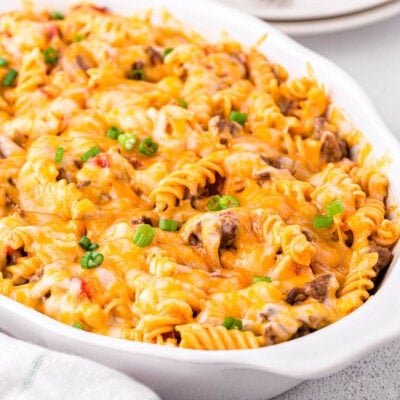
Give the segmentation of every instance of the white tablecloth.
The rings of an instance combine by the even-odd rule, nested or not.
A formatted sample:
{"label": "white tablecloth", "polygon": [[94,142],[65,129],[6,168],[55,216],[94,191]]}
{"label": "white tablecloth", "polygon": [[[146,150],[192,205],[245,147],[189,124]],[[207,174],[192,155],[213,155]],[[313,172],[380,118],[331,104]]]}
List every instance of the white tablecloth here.
{"label": "white tablecloth", "polygon": [[12,338],[0,332],[0,400],[7,400],[151,400],[161,400],[158,396],[144,385],[115,370],[76,356],[56,352]]}
{"label": "white tablecloth", "polygon": [[[400,17],[395,17],[390,20],[352,31],[312,37],[298,37],[296,40],[330,59],[347,71],[357,80],[370,96],[387,125],[400,141]],[[327,378],[304,383],[281,396],[277,396],[275,400],[400,400],[400,339],[371,354],[363,360],[338,373]]]}

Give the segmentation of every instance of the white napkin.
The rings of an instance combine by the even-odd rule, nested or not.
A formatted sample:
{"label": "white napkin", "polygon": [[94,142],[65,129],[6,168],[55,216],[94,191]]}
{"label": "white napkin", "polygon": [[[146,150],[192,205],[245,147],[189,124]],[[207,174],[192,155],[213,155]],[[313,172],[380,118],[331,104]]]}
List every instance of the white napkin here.
{"label": "white napkin", "polygon": [[142,384],[115,370],[79,357],[48,350],[10,337],[0,332],[0,400],[7,400],[129,400],[161,400],[156,394]]}

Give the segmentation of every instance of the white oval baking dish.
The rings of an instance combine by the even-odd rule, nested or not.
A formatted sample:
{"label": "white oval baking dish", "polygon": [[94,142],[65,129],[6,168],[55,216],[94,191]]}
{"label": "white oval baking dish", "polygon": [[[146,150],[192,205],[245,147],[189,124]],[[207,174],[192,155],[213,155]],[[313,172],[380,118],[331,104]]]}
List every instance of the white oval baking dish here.
{"label": "white oval baking dish", "polygon": [[[396,256],[377,294],[369,299],[367,303],[347,317],[328,327],[304,337],[285,343],[253,350],[221,351],[201,351],[171,348],[116,339],[88,333],[64,325],[5,297],[0,295],[0,328],[17,337],[57,350],[80,355],[114,367],[142,381],[159,393],[164,400],[267,399],[289,389],[303,380],[325,376],[345,367],[378,347],[400,335],[400,267],[396,250]],[[306,73],[307,63],[311,63],[319,80],[325,84],[334,102],[348,111],[355,126],[361,129],[373,145],[376,156],[380,157],[384,154],[391,159],[389,175],[392,183],[392,199],[400,199],[400,182],[397,178],[400,173],[400,146],[379,117],[372,104],[354,80],[330,62],[303,47],[260,20],[210,0],[203,0],[189,3],[178,0],[147,0],[145,7],[166,7],[177,16],[211,39],[215,39],[224,30],[232,33],[233,37],[248,45],[253,45],[263,34],[268,33],[268,39],[260,48],[272,59],[286,66],[293,77]],[[122,0],[101,0],[100,5],[109,6],[112,11],[127,14],[143,5]],[[58,0],[37,0],[40,6],[63,10],[70,1]],[[0,3],[0,12],[18,8],[19,0],[11,0]]]}

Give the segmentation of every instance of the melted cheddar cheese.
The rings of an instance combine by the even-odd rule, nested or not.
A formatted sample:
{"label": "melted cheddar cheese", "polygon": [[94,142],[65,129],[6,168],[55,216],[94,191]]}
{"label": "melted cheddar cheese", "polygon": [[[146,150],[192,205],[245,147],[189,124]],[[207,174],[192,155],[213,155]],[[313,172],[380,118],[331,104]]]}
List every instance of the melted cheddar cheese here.
{"label": "melted cheddar cheese", "polygon": [[[65,324],[79,326],[88,331],[131,340],[198,349],[224,349],[253,348],[282,342],[321,328],[350,313],[369,298],[377,274],[391,262],[391,249],[400,236],[400,224],[389,219],[385,201],[388,189],[387,179],[367,157],[349,157],[355,130],[345,135],[330,108],[330,97],[312,75],[290,80],[285,68],[272,62],[255,47],[246,48],[226,36],[212,44],[163,11],[155,23],[152,11],[138,13],[130,17],[115,15],[108,10],[87,4],[74,6],[65,16],[53,18],[51,12],[35,10],[28,2],[23,10],[0,14],[0,192],[0,292]],[[104,258],[90,269],[82,260],[89,251],[78,244],[85,235]],[[327,227],[317,228],[313,222],[335,201],[344,206]],[[132,239],[143,224],[152,225],[156,236],[142,248]],[[236,203],[215,210],[210,204],[216,196],[234,196]],[[125,146],[119,135],[110,138],[109,127],[138,140],[133,148]],[[158,227],[161,219],[176,221],[177,231],[165,231]],[[145,154],[139,149],[148,140],[155,145],[153,154]],[[228,320],[237,322],[234,328],[226,324]],[[81,157],[95,148],[95,153]]]}

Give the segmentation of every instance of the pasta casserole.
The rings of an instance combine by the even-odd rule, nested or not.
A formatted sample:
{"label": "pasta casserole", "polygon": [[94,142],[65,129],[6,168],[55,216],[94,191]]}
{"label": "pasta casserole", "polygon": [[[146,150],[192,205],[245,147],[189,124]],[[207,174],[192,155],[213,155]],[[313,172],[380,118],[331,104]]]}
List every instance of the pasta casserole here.
{"label": "pasta casserole", "polygon": [[373,292],[380,274],[392,261],[392,249],[400,235],[400,223],[388,217],[392,210],[386,206],[388,180],[371,158],[369,145],[356,146],[362,137],[356,130],[344,131],[341,114],[333,109],[327,92],[310,71],[309,76],[290,78],[284,67],[268,59],[256,46],[247,48],[226,35],[211,43],[164,11],[155,18],[151,9],[128,16],[115,15],[108,9],[89,4],[76,5],[67,12],[37,10],[27,2],[22,10],[0,14],[0,264],[0,293],[74,328],[124,339],[185,348],[213,350],[254,348],[284,342],[307,334],[331,324],[361,306]]}

